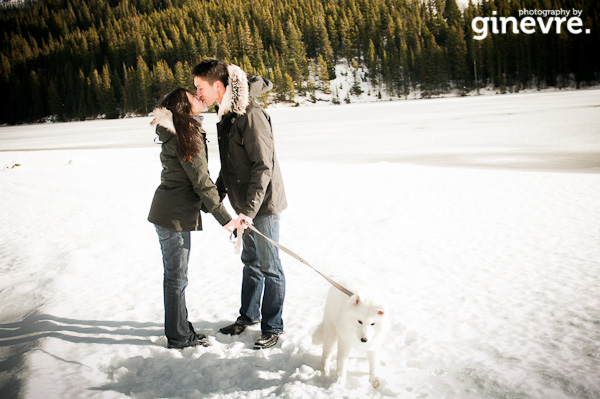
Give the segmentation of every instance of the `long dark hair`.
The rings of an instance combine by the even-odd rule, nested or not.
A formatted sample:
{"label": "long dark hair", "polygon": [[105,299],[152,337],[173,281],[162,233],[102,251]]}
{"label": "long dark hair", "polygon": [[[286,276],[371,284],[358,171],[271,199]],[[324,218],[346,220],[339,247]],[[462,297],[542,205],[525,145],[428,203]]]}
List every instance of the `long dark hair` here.
{"label": "long dark hair", "polygon": [[202,142],[199,131],[201,126],[200,122],[193,118],[191,114],[191,106],[187,94],[189,91],[183,88],[178,88],[165,95],[161,102],[160,106],[168,109],[173,114],[173,121],[177,136],[180,155],[184,161],[192,161],[193,157],[197,155],[200,151],[200,146]]}

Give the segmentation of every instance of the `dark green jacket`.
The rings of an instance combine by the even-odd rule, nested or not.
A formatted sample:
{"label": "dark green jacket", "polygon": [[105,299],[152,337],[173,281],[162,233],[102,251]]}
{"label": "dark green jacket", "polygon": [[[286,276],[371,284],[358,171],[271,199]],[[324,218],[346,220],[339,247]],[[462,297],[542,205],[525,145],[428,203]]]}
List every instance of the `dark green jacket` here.
{"label": "dark green jacket", "polygon": [[[276,155],[270,116],[257,104],[253,101],[253,97],[271,90],[272,86],[271,82],[259,76],[249,77],[249,89],[245,94],[249,101],[244,113],[226,112],[217,126],[221,163],[221,169],[217,185],[221,191],[226,191],[232,206],[237,213],[242,213],[250,217],[276,214],[282,211],[287,207],[287,203],[282,176]],[[244,94],[234,93],[232,109],[236,109],[236,99],[244,98]]]}
{"label": "dark green jacket", "polygon": [[163,168],[161,175],[161,184],[157,189],[152,203],[148,219],[151,223],[179,231],[187,231],[202,230],[201,211],[210,212],[222,226],[226,224],[232,219],[220,200],[218,190],[211,180],[208,172],[205,133],[201,130],[202,143],[200,153],[194,157],[192,162],[182,160],[179,153],[177,137],[174,128],[170,111],[163,108],[155,110],[156,133],[162,144],[162,150],[160,156]]}

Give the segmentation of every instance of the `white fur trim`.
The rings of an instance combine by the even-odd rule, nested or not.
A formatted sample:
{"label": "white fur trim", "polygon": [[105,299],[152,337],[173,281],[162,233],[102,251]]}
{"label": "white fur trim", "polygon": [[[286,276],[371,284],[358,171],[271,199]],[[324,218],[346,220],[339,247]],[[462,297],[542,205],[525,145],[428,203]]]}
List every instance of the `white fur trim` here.
{"label": "white fur trim", "polygon": [[165,128],[174,134],[176,134],[176,132],[173,121],[173,116],[171,111],[163,107],[154,109],[154,118],[150,125],[155,125],[157,124]]}
{"label": "white fur trim", "polygon": [[219,108],[218,119],[221,120],[223,115],[233,112],[239,115],[244,115],[249,104],[249,92],[247,76],[245,72],[238,66],[231,63],[227,68],[229,73],[228,84],[222,101]]}

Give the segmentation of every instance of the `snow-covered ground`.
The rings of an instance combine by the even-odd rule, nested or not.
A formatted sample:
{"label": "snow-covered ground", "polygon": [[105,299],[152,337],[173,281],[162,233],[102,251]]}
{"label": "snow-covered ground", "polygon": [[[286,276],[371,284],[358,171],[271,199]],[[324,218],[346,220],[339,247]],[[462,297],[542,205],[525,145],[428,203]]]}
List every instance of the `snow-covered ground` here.
{"label": "snow-covered ground", "polygon": [[[307,267],[282,253],[288,286],[284,315],[285,332],[278,346],[264,351],[251,350],[259,331],[254,327],[235,339],[218,334],[217,329],[235,319],[239,307],[241,264],[225,231],[209,216],[205,217],[205,231],[193,234],[188,305],[191,322],[210,336],[212,347],[168,351],[162,329],[162,262],[156,233],[146,217],[161,169],[150,118],[0,127],[0,327],[0,397],[5,398],[333,398],[600,398],[600,90],[355,104],[332,107],[277,108],[270,111],[290,205],[282,217],[281,241],[331,276],[362,280],[387,295],[393,327],[385,345],[382,385],[377,391],[368,384],[367,359],[358,352],[351,357],[348,382],[343,387],[318,371],[320,348],[311,344],[312,331],[319,325],[328,283]],[[212,174],[219,170],[214,115],[206,115]]]}

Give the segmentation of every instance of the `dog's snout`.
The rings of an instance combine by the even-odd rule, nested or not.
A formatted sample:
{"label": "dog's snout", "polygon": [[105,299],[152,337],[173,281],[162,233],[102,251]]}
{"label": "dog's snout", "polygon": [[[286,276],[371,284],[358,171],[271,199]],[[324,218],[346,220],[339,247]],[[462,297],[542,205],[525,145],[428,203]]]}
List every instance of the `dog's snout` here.
{"label": "dog's snout", "polygon": [[367,338],[363,338],[365,337],[361,338],[361,342],[366,343],[368,341]]}

